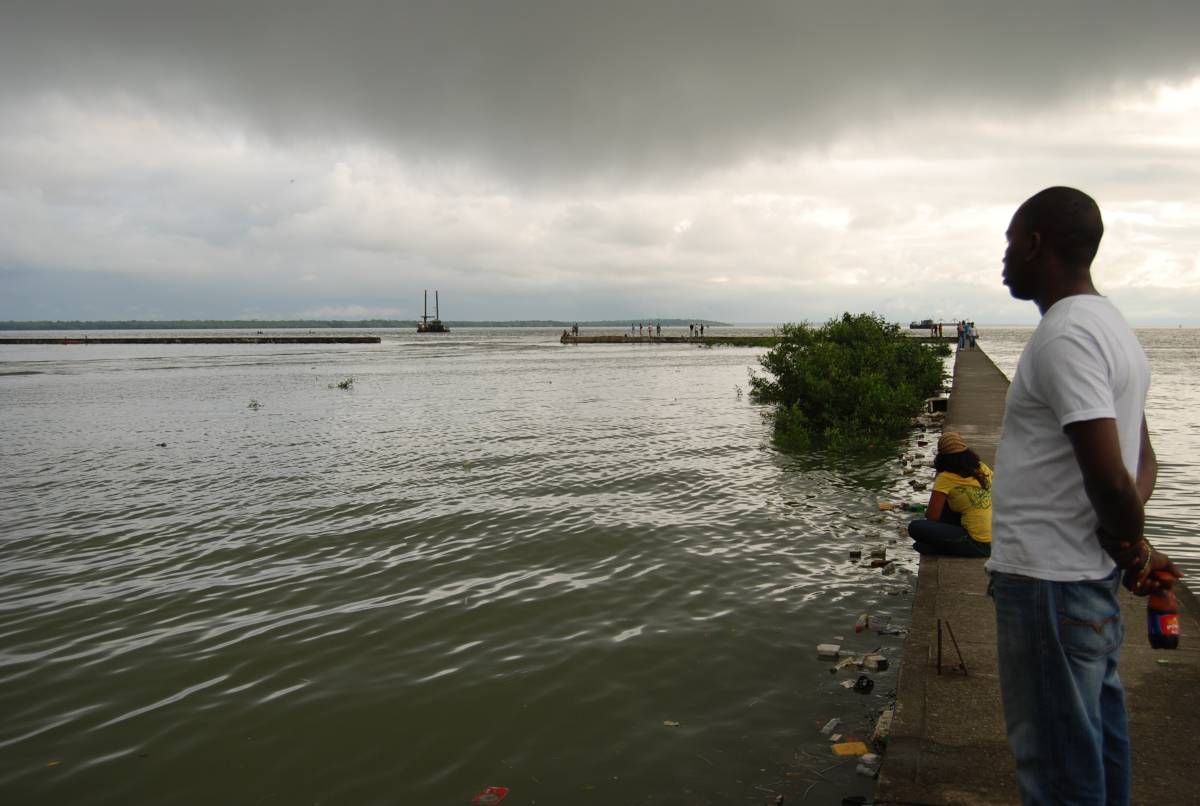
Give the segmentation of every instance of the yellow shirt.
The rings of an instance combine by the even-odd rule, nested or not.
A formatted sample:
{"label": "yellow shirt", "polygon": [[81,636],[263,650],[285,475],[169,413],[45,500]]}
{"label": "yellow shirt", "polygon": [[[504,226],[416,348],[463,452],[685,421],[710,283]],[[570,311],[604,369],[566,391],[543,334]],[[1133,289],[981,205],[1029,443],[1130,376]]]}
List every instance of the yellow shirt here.
{"label": "yellow shirt", "polygon": [[972,476],[965,477],[949,472],[939,472],[934,480],[933,491],[944,493],[947,497],[947,504],[951,510],[961,516],[961,523],[973,540],[987,543],[991,543],[991,528],[992,508],[990,486],[992,471],[986,464],[980,463],[980,469],[989,481],[989,489],[984,489],[976,478]]}

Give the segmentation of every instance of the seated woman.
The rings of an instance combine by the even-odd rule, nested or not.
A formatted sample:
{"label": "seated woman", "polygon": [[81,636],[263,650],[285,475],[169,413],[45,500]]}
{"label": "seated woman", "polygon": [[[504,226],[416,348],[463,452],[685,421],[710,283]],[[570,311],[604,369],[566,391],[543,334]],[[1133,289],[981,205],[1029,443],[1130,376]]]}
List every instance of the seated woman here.
{"label": "seated woman", "polygon": [[990,557],[992,507],[990,491],[992,472],[966,444],[960,434],[946,431],[940,438],[934,464],[937,471],[925,518],[914,520],[908,524],[908,533],[915,542],[914,548],[920,553],[972,557]]}

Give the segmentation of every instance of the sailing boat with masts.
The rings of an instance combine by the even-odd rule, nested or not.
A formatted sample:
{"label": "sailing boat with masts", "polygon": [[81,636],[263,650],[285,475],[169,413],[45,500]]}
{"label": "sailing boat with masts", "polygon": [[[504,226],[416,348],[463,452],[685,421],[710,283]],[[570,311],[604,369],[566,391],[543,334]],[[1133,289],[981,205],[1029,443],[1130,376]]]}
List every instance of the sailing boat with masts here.
{"label": "sailing boat with masts", "polygon": [[417,333],[448,333],[451,331],[440,321],[438,298],[438,291],[435,289],[435,314],[432,320],[428,317],[427,310],[427,290],[424,290],[424,297],[422,321],[417,324]]}

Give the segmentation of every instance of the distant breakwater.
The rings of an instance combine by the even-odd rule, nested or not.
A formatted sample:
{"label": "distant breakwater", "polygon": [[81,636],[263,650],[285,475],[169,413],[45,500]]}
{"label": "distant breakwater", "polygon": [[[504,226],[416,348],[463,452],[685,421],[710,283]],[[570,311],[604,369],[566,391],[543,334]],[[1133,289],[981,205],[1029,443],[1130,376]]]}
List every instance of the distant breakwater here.
{"label": "distant breakwater", "polygon": [[146,337],[86,337],[14,338],[0,338],[0,345],[77,345],[100,344],[379,344],[381,336],[260,336],[168,336]]}

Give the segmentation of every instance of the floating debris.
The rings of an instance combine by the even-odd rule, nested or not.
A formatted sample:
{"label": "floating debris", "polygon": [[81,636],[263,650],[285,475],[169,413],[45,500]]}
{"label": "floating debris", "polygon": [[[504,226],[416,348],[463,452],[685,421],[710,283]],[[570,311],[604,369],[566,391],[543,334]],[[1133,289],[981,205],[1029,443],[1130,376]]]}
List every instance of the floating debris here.
{"label": "floating debris", "polygon": [[838,756],[861,756],[870,752],[866,744],[860,741],[852,741],[834,744],[831,748],[834,754]]}
{"label": "floating debris", "polygon": [[667,727],[679,727],[681,722],[669,720],[664,720],[663,725]]}
{"label": "floating debris", "polygon": [[856,692],[862,694],[868,694],[874,689],[874,681],[865,675],[861,675],[853,684],[853,687]]}
{"label": "floating debris", "polygon": [[818,659],[824,659],[835,660],[839,657],[840,651],[840,645],[836,644],[818,644],[817,649]]}
{"label": "floating debris", "polygon": [[887,670],[889,664],[887,658],[880,654],[869,654],[864,658],[863,665],[869,670],[878,672]]}
{"label": "floating debris", "polygon": [[862,549],[853,549],[849,551],[849,559],[854,560],[860,560],[862,557]]}
{"label": "floating debris", "polygon": [[840,719],[835,717],[831,719],[821,728],[820,732],[824,735],[830,736],[841,723]]}
{"label": "floating debris", "polygon": [[863,659],[854,657],[849,657],[839,661],[831,670],[831,672],[836,672],[846,668],[862,668]]}
{"label": "floating debris", "polygon": [[499,803],[506,797],[509,792],[509,788],[505,787],[489,786],[475,796],[471,802],[474,804],[495,804]]}

